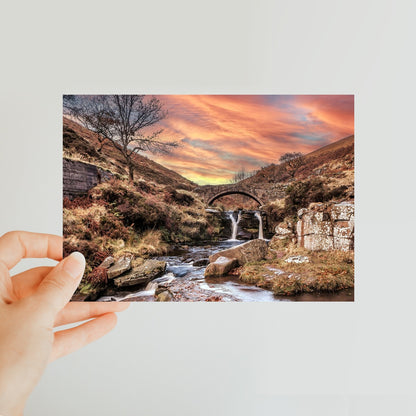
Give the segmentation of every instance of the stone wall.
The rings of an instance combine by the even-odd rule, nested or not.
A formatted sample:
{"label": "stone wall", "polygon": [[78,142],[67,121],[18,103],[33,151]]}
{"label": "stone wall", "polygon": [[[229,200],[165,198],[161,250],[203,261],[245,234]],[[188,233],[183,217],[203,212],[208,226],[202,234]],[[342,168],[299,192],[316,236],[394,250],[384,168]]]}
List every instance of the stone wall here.
{"label": "stone wall", "polygon": [[104,181],[111,179],[113,176],[110,172],[102,169],[92,164],[72,160],[64,158],[63,161],[63,196],[72,199],[78,196],[85,195],[91,188]]}
{"label": "stone wall", "polygon": [[346,251],[354,249],[354,203],[337,203],[339,204],[323,203],[316,203],[310,204],[309,208],[305,208],[298,211],[299,220],[296,227],[298,245],[309,250],[331,250],[333,249]]}
{"label": "stone wall", "polygon": [[268,183],[264,188],[260,188],[254,187],[256,194],[260,197],[262,201],[266,204],[271,201],[275,201],[276,200],[285,198],[286,194],[286,189],[288,185],[279,183]]}

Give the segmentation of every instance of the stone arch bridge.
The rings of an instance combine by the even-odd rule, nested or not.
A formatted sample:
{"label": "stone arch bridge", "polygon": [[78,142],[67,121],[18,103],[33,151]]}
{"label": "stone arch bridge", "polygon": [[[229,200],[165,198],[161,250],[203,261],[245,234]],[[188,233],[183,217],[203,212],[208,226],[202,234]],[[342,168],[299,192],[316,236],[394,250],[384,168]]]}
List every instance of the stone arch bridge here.
{"label": "stone arch bridge", "polygon": [[227,195],[237,194],[244,195],[256,201],[260,206],[264,205],[273,200],[279,199],[284,197],[284,190],[285,186],[280,184],[266,184],[267,187],[252,186],[240,183],[234,183],[236,184],[213,185],[208,185],[200,186],[194,189],[194,192],[198,193],[207,205],[211,205],[216,200]]}

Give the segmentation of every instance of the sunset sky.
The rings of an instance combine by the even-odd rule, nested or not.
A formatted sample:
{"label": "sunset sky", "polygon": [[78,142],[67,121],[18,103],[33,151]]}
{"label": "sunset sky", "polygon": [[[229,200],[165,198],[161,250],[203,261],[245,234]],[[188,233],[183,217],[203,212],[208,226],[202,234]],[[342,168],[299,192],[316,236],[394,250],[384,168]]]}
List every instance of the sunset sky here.
{"label": "sunset sky", "polygon": [[147,155],[152,159],[199,184],[208,184],[227,183],[234,175],[243,168],[247,171],[255,170],[272,163],[277,163],[279,158],[283,153],[296,151],[306,153],[350,135],[354,133],[354,95],[230,95],[226,96],[214,95],[162,95],[158,97],[168,111],[168,117],[160,123],[164,129],[163,136],[178,141],[180,145],[170,155]]}

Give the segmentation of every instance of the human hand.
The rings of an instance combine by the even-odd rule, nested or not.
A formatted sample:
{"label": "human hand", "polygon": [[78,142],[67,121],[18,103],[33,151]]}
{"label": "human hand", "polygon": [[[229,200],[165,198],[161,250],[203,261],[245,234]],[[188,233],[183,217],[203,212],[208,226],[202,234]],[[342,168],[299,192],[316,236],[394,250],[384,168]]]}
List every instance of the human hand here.
{"label": "human hand", "polygon": [[[12,416],[22,414],[26,400],[40,378],[48,362],[72,352],[101,337],[111,330],[116,325],[116,316],[114,312],[122,311],[128,307],[129,303],[105,302],[69,302],[81,279],[85,268],[85,259],[81,253],[73,253],[62,261],[62,237],[51,235],[17,231],[7,233],[0,237],[0,416]],[[46,258],[61,261],[54,267],[37,267],[11,277],[9,271],[23,258]],[[74,328],[54,332],[54,327],[91,319],[95,318]]]}

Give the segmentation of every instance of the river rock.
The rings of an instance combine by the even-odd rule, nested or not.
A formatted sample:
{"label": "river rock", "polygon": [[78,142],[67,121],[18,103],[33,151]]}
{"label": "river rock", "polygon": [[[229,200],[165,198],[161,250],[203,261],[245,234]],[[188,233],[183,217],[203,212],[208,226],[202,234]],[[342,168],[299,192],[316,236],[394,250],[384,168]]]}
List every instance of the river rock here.
{"label": "river rock", "polygon": [[204,259],[199,259],[194,261],[193,264],[193,266],[198,267],[202,266],[206,266],[209,262],[209,259],[207,258],[202,258]]}
{"label": "river rock", "polygon": [[255,239],[229,249],[221,251],[212,255],[209,257],[210,263],[214,263],[219,257],[226,257],[229,259],[236,259],[240,266],[244,265],[246,262],[257,261],[264,259],[267,253],[267,241],[260,239]]}
{"label": "river rock", "polygon": [[154,279],[163,274],[166,268],[166,262],[152,259],[153,260],[146,260],[141,266],[137,266],[128,273],[117,278],[113,280],[116,287],[125,287],[148,283],[150,281]]}
{"label": "river rock", "polygon": [[168,285],[176,279],[175,275],[172,273],[167,273],[162,276],[157,278],[152,281],[158,284],[161,288],[164,285]]}
{"label": "river rock", "polygon": [[131,265],[132,257],[131,255],[127,255],[122,257],[117,260],[115,264],[108,269],[108,279],[112,279],[122,274],[131,269]]}
{"label": "river rock", "polygon": [[160,292],[155,294],[155,300],[159,302],[168,302],[173,300],[174,299],[172,293],[168,290],[164,290]]}
{"label": "river rock", "polygon": [[209,264],[205,270],[204,276],[209,277],[219,276],[223,276],[227,274],[230,270],[238,266],[238,261],[235,257],[231,259],[223,256],[220,256],[213,262]]}
{"label": "river rock", "polygon": [[115,260],[112,256],[110,256],[104,259],[104,261],[97,267],[101,267],[107,269],[111,267],[114,264]]}
{"label": "river rock", "polygon": [[158,283],[154,282],[155,281],[150,281],[145,288],[145,291],[156,291],[156,290],[158,287]]}

